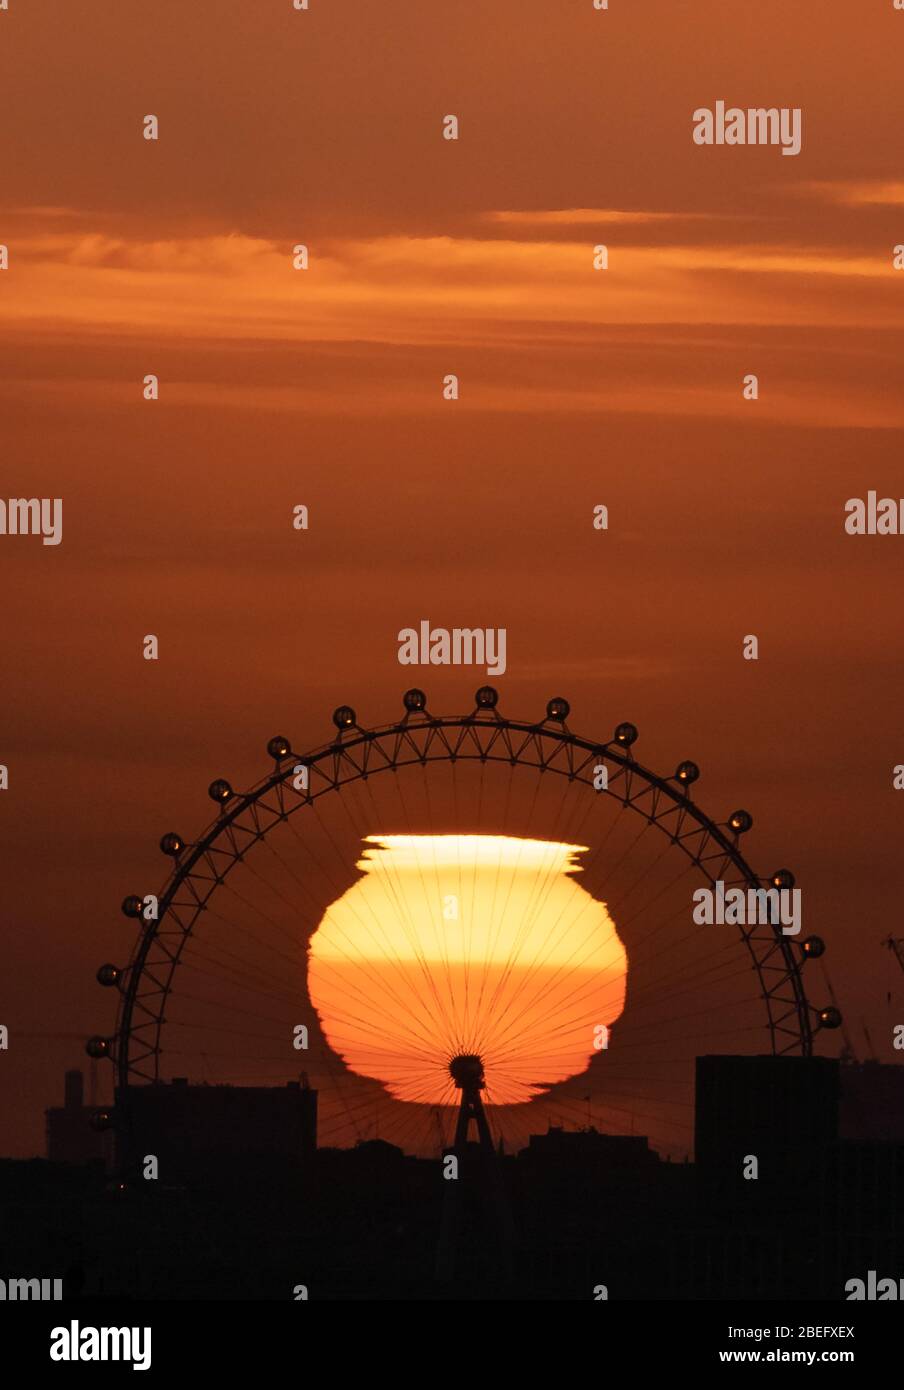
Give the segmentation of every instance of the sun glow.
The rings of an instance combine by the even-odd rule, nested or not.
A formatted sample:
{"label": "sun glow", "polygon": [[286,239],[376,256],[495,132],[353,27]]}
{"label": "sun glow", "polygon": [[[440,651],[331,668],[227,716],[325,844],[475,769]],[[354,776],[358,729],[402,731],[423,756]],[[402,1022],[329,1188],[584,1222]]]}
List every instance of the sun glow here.
{"label": "sun glow", "polygon": [[627,956],[607,907],[575,882],[586,847],[546,841],[483,835],[369,835],[358,866],[363,876],[327,909],[309,944],[308,988],[328,1043],[353,1072],[380,1080],[397,1099],[444,1105],[456,1099],[448,1065],[456,1054],[479,1054],[485,1066],[488,1099],[495,1104],[519,1104],[585,1069],[599,1042],[600,1024],[609,1029],[624,1008]]}

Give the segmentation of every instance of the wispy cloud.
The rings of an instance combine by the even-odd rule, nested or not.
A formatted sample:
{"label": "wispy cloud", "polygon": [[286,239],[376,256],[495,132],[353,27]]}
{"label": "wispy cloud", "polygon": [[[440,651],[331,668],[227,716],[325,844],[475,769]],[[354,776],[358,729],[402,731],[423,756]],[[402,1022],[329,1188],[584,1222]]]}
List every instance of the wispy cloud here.
{"label": "wispy cloud", "polygon": [[802,191],[813,195],[831,203],[854,207],[877,206],[904,206],[904,180],[887,180],[883,181],[811,181],[802,185]]}
{"label": "wispy cloud", "polygon": [[494,210],[483,214],[484,220],[506,225],[521,226],[555,226],[634,225],[660,223],[670,223],[681,220],[713,219],[715,215],[703,212],[684,212],[606,209],[602,208],[573,208],[567,209],[532,210]]}
{"label": "wispy cloud", "polygon": [[[806,336],[809,366],[796,381],[785,370],[766,384],[755,416],[799,423],[900,426],[904,409],[889,394],[879,362],[864,359],[830,403],[825,385],[838,364],[814,364],[827,330],[888,331],[898,296],[889,259],[789,245],[633,245],[610,241],[609,270],[596,271],[589,240],[385,236],[311,244],[309,270],[294,270],[291,244],[238,234],[148,240],[46,228],[13,241],[0,304],[0,320],[7,338],[48,345],[205,342],[234,353],[261,345],[324,354],[372,354],[372,361],[353,366],[358,388],[379,357],[374,390],[349,392],[347,372],[315,373],[286,383],[256,372],[231,385],[227,401],[216,379],[168,381],[170,403],[321,412],[350,409],[349,399],[381,413],[425,408],[426,374],[449,371],[467,371],[468,354],[487,353],[485,365],[469,377],[464,398],[469,407],[509,412],[610,411],[714,416],[736,414],[741,391],[728,389],[723,355],[732,354],[734,379],[761,367],[765,338],[777,328]],[[132,382],[74,381],[79,400],[129,398]],[[34,389],[53,389],[35,375]]]}
{"label": "wispy cloud", "polygon": [[[75,328],[116,333],[163,329],[188,336],[222,335],[232,339],[375,341],[395,343],[459,343],[535,339],[621,324],[887,324],[892,294],[890,264],[875,257],[769,245],[610,245],[609,270],[595,271],[588,242],[393,236],[311,245],[308,271],[293,270],[291,245],[237,234],[154,241],[130,240],[103,234],[43,233],[14,241],[0,306],[0,317],[9,328]],[[845,293],[845,283],[864,286],[856,297]]]}

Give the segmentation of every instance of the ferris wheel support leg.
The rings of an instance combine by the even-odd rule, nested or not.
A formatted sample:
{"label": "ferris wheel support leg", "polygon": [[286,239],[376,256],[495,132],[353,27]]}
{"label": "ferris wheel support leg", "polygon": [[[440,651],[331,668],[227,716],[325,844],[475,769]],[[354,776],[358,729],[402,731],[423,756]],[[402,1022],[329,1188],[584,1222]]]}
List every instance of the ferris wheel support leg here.
{"label": "ferris wheel support leg", "polygon": [[[464,1081],[453,1149],[445,1151],[444,1160],[451,1154],[457,1161],[456,1176],[445,1183],[440,1231],[435,1264],[435,1278],[449,1284],[455,1277],[465,1236],[464,1205],[466,1201],[473,1228],[467,1234],[489,1279],[504,1287],[511,1277],[513,1269],[514,1228],[502,1170],[502,1160],[495,1150],[480,1092],[477,1076]],[[479,1143],[469,1148],[468,1137],[472,1121],[476,1127]]]}

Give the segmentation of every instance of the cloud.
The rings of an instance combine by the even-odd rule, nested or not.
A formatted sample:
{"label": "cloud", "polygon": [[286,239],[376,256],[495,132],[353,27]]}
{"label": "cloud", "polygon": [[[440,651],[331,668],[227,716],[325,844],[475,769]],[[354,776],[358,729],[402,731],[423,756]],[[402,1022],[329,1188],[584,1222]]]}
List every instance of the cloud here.
{"label": "cloud", "polygon": [[802,186],[804,192],[811,193],[827,202],[854,207],[879,206],[904,206],[904,180],[886,180],[884,181],[848,181],[830,182],[811,181]]}
{"label": "cloud", "polygon": [[496,210],[483,214],[484,219],[506,225],[541,226],[627,225],[636,224],[669,223],[680,220],[712,218],[714,214],[690,211],[686,212],[675,212],[581,208],[537,210]]}
{"label": "cloud", "polygon": [[[164,371],[169,404],[312,413],[367,409],[378,415],[431,408],[445,373],[462,374],[462,408],[525,414],[580,411],[735,416],[744,372],[763,372],[763,391],[754,416],[804,424],[900,426],[903,412],[874,353],[850,360],[829,403],[825,387],[838,379],[839,363],[826,355],[826,333],[840,328],[887,332],[898,294],[889,257],[790,244],[609,244],[609,270],[595,271],[591,241],[400,235],[311,241],[309,270],[294,270],[292,243],[235,232],[156,239],[42,228],[12,239],[0,315],[6,337],[45,351],[67,345],[70,363],[83,362],[88,344],[128,349],[140,359],[125,376],[41,367],[19,369],[18,391],[65,393],[87,406],[132,400],[136,372]],[[221,358],[252,349],[258,358],[224,389],[221,369],[177,367],[164,356],[174,344],[214,347]],[[776,328],[808,335],[806,367],[797,373],[775,369],[775,346],[763,347]],[[315,356],[280,380],[279,350]],[[264,371],[261,344],[271,348]]]}
{"label": "cloud", "polygon": [[[879,257],[774,245],[609,245],[609,270],[595,271],[589,242],[386,236],[311,244],[309,270],[294,270],[291,244],[237,234],[145,241],[92,233],[44,232],[12,242],[0,316],[8,328],[42,332],[80,329],[107,334],[153,332],[192,337],[217,335],[233,340],[310,341],[457,344],[560,340],[563,331],[578,333],[629,324],[887,324],[893,291],[889,263]],[[862,284],[856,296],[829,291],[831,281]]]}

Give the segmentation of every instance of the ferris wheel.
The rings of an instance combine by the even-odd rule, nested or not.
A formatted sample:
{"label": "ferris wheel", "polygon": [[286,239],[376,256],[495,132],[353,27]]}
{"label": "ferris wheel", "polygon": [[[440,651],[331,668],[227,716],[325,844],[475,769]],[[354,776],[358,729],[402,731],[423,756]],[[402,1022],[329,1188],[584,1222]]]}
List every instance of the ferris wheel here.
{"label": "ferris wheel", "polygon": [[119,1093],[191,1072],[196,1080],[241,1085],[279,1084],[302,1072],[320,1092],[320,1144],[342,1147],[377,1136],[418,1154],[434,1153],[451,1137],[464,1070],[484,1093],[494,1141],[514,1148],[550,1124],[647,1134],[656,1149],[678,1157],[692,1148],[694,1058],[705,1051],[811,1055],[815,1033],[840,1026],[837,1008],[811,1006],[804,989],[805,964],[825,951],[821,937],[790,938],[776,921],[698,926],[691,908],[695,888],[794,889],[794,876],[784,867],[762,879],[740,851],[753,818],[743,809],[715,822],[692,799],[700,769],[687,759],[665,778],[635,760],[636,726],[623,721],[606,740],[588,739],[570,731],[568,701],[552,698],[539,722],[504,718],[495,689],[485,686],[466,715],[435,716],[422,690],[406,691],[399,722],[363,728],[349,705],[335,709],[333,739],[302,755],[281,735],[268,740],[272,769],[246,793],[219,777],[208,786],[217,815],[197,840],[169,831],[159,842],[173,869],[159,894],[131,893],[121,908],[139,927],[128,965],[101,965],[96,978],[119,995],[115,1033],[88,1039],[87,1053],[113,1062]]}

